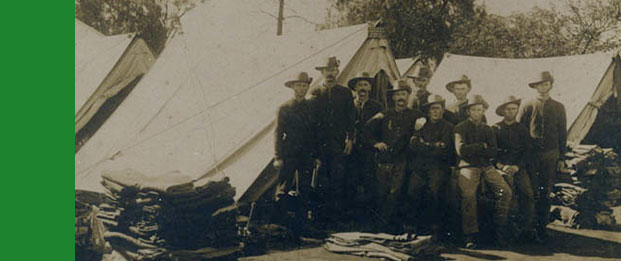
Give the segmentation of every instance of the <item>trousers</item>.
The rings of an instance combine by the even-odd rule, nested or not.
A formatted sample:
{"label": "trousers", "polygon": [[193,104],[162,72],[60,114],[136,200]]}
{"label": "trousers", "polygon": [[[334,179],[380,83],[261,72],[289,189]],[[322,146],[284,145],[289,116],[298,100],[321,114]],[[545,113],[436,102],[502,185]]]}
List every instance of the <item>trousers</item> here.
{"label": "trousers", "polygon": [[520,219],[520,228],[525,231],[533,229],[533,224],[535,216],[535,201],[533,189],[530,177],[528,173],[524,168],[520,168],[519,171],[511,176],[507,175],[503,175],[503,176],[515,194],[511,203],[511,211],[517,213],[515,217]]}
{"label": "trousers", "polygon": [[404,185],[406,170],[406,160],[398,160],[392,163],[388,163],[378,164],[376,174],[377,172],[377,179],[378,183],[377,192],[377,205],[379,206],[380,214],[390,223],[396,223],[394,215],[398,206],[398,202],[401,197],[403,185]]}
{"label": "trousers", "polygon": [[553,187],[556,170],[560,154],[558,150],[551,150],[547,151],[540,151],[535,153],[532,161],[533,165],[533,169],[531,173],[533,174],[533,184],[535,200],[536,223],[536,227],[540,232],[545,229],[545,228],[549,222],[550,210],[551,205],[550,202],[550,193]]}
{"label": "trousers", "polygon": [[477,190],[481,181],[485,182],[488,187],[491,191],[494,197],[495,204],[494,209],[494,225],[498,228],[504,227],[507,221],[509,209],[512,198],[512,192],[510,187],[497,170],[490,166],[486,167],[464,167],[459,170],[458,183],[458,188],[461,201],[462,227],[465,235],[473,234],[479,232],[477,216]]}
{"label": "trousers", "polygon": [[439,226],[445,217],[446,209],[448,206],[445,202],[447,185],[449,180],[449,173],[448,168],[439,166],[433,166],[429,168],[418,168],[410,175],[406,192],[408,204],[414,207],[406,213],[406,219],[413,224],[427,223],[433,226]]}

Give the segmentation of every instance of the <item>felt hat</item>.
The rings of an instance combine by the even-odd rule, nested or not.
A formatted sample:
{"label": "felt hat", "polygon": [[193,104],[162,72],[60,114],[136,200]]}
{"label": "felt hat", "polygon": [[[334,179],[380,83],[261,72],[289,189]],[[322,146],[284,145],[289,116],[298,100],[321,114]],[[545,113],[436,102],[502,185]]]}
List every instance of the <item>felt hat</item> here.
{"label": "felt hat", "polygon": [[412,93],[412,89],[409,85],[405,79],[400,79],[393,84],[393,89],[391,89],[387,90],[387,93],[393,93],[401,90],[405,90],[409,93]]}
{"label": "felt hat", "polygon": [[427,97],[427,101],[422,105],[423,108],[427,108],[432,105],[435,104],[441,104],[443,108],[444,106],[445,108],[445,99],[441,96],[436,94],[432,94]]}
{"label": "felt hat", "polygon": [[338,68],[340,64],[340,62],[336,57],[332,56],[325,59],[323,61],[321,66],[316,66],[315,69],[317,70],[321,70],[325,68]]}
{"label": "felt hat", "polygon": [[414,79],[421,78],[425,78],[429,79],[432,76],[430,68],[427,66],[423,66],[419,68],[417,75],[413,75],[411,76],[409,75],[406,77]]}
{"label": "felt hat", "polygon": [[284,85],[289,88],[292,88],[294,83],[299,82],[304,82],[309,84],[313,81],[312,77],[309,77],[308,73],[304,72],[301,72],[297,74],[293,80],[286,81]]}
{"label": "felt hat", "polygon": [[504,114],[505,107],[510,104],[515,104],[519,106],[521,103],[521,99],[516,98],[516,97],[511,95],[504,100],[503,103],[496,108],[496,114],[502,117]]}
{"label": "felt hat", "polygon": [[536,84],[543,82],[548,81],[552,83],[554,82],[554,78],[553,77],[549,71],[544,71],[538,74],[530,80],[528,84],[530,88],[534,88]]}
{"label": "felt hat", "polygon": [[468,110],[471,106],[478,105],[483,105],[486,110],[489,108],[489,105],[481,95],[473,95],[472,98],[468,99],[468,103],[467,103],[466,107]]}
{"label": "felt hat", "polygon": [[370,76],[371,75],[367,72],[360,72],[353,78],[348,81],[348,86],[353,90],[355,90],[355,87],[358,82],[358,81],[363,80],[368,81],[371,86],[373,86],[374,78]]}
{"label": "felt hat", "polygon": [[469,89],[471,89],[471,81],[468,77],[467,75],[462,75],[460,79],[458,80],[452,81],[446,84],[446,88],[449,92],[453,93],[454,91],[454,85],[463,83],[467,84]]}

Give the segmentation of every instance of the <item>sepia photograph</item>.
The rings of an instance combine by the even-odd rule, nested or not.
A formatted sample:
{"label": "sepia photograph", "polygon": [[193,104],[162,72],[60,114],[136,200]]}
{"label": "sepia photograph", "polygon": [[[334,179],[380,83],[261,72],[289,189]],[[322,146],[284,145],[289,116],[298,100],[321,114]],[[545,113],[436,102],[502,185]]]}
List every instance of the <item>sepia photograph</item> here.
{"label": "sepia photograph", "polygon": [[621,260],[621,113],[621,0],[75,0],[75,260],[527,260]]}

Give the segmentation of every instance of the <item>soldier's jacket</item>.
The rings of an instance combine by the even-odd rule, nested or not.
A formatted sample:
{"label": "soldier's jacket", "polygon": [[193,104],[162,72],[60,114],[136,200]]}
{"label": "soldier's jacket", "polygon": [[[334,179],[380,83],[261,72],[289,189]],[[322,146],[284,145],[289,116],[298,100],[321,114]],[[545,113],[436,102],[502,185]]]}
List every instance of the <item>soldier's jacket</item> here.
{"label": "soldier's jacket", "polygon": [[566,114],[565,109],[563,104],[550,98],[546,101],[541,101],[537,98],[526,103],[522,106],[518,116],[519,122],[528,128],[530,136],[534,139],[537,149],[545,151],[558,149],[562,156],[566,149],[567,129]]}
{"label": "soldier's jacket", "polygon": [[387,161],[405,158],[407,155],[409,141],[415,130],[414,126],[417,119],[425,116],[420,111],[406,108],[403,111],[397,112],[393,107],[377,114],[367,122],[364,131],[364,136],[371,145],[379,142],[383,142],[387,144],[389,148],[388,152],[383,154],[381,161]]}
{"label": "soldier's jacket", "polygon": [[[416,154],[415,161],[415,165],[425,164],[436,165],[440,164],[448,166],[454,162],[453,153],[454,149],[453,140],[453,131],[454,125],[443,119],[436,122],[428,120],[423,127],[423,128],[416,132],[411,140],[410,147]],[[439,146],[438,142],[442,143],[444,146]]]}
{"label": "soldier's jacket", "polygon": [[[461,140],[455,140],[456,151],[460,160],[459,165],[461,167],[485,167],[491,165],[497,154],[497,142],[495,134],[491,127],[482,122],[477,125],[472,120],[468,119],[455,126],[454,131],[456,137],[458,133],[461,137]],[[485,142],[488,146],[483,146]]]}
{"label": "soldier's jacket", "polygon": [[[469,118],[468,112],[467,109],[468,100],[467,99],[463,102],[457,102],[447,107],[447,111],[448,113],[445,112],[445,119],[452,123],[452,124],[456,126],[457,125],[463,121]],[[484,114],[483,117],[482,121],[486,124],[487,120]]]}
{"label": "soldier's jacket", "polygon": [[354,140],[355,142],[356,148],[368,147],[374,145],[368,143],[362,136],[362,132],[365,125],[367,121],[379,112],[383,111],[383,107],[380,103],[376,101],[371,99],[361,105],[356,105],[356,115]]}
{"label": "soldier's jacket", "polygon": [[526,158],[531,150],[532,142],[527,128],[523,125],[516,122],[508,126],[503,120],[494,125],[493,128],[496,134],[498,146],[498,153],[496,161],[504,165],[513,165],[524,166],[526,163]]}
{"label": "soldier's jacket", "polygon": [[311,91],[312,97],[311,97],[313,117],[317,119],[316,124],[321,150],[325,152],[327,150],[338,152],[343,151],[345,143],[345,139],[349,137],[353,139],[353,135],[355,118],[355,111],[352,93],[350,89],[342,86],[336,85],[329,90],[325,85]]}
{"label": "soldier's jacket", "polygon": [[301,158],[316,157],[318,147],[315,128],[316,125],[311,113],[311,105],[309,100],[298,101],[291,99],[280,106],[278,111],[277,122],[275,133],[275,153],[277,158],[285,159],[288,158]]}

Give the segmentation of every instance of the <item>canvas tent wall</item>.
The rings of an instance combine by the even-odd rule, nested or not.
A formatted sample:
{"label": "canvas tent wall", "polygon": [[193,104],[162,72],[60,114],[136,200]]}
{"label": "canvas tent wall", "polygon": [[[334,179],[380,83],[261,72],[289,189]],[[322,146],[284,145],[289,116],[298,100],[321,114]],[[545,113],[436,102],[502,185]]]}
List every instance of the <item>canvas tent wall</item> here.
{"label": "canvas tent wall", "polygon": [[551,97],[564,104],[566,110],[568,126],[568,141],[575,143],[580,143],[591,127],[597,115],[597,109],[612,96],[618,95],[613,87],[619,82],[614,83],[613,71],[619,66],[618,60],[611,60],[612,54],[601,54],[583,55],[547,58],[525,59],[503,59],[446,54],[444,58],[434,73],[428,88],[432,93],[437,93],[448,99],[446,104],[454,102],[454,95],[447,91],[445,86],[448,82],[458,79],[463,74],[467,75],[472,81],[472,90],[470,94],[481,94],[490,103],[490,109],[485,113],[489,123],[494,124],[502,119],[494,113],[496,107],[510,94],[527,100],[535,97],[536,91],[528,87],[528,79],[533,76],[543,71],[550,71],[554,77],[554,86],[551,92]]}
{"label": "canvas tent wall", "polygon": [[[132,87],[140,77],[147,72],[155,60],[154,56],[144,41],[129,34],[110,36],[105,36],[76,19],[75,24],[75,131],[77,140],[84,141],[87,137],[85,128],[108,100],[118,94],[127,87]],[[90,124],[88,134],[92,134],[98,125]],[[78,134],[81,130],[84,134]]]}
{"label": "canvas tent wall", "polygon": [[361,72],[366,72],[375,77],[375,88],[372,90],[371,97],[381,102],[385,105],[387,104],[386,97],[386,90],[392,88],[392,83],[401,78],[388,40],[385,35],[380,23],[374,25],[370,25],[367,39],[349,62],[344,67],[341,63],[342,70],[337,79],[339,85],[347,86],[347,82]]}
{"label": "canvas tent wall", "polygon": [[255,1],[235,1],[243,3],[232,6],[226,1],[209,1],[206,8],[197,8],[182,21],[184,32],[172,39],[153,67],[100,129],[75,156],[75,189],[101,191],[100,176],[103,171],[118,171],[130,168],[148,176],[185,175],[200,183],[226,176],[236,189],[236,199],[240,198],[269,163],[273,155],[273,130],[277,107],[293,95],[282,83],[300,71],[308,71],[316,80],[319,73],[313,69],[324,57],[335,55],[348,62],[365,39],[366,25],[356,26],[312,33],[292,34],[277,37],[262,30],[258,11],[248,7]]}

